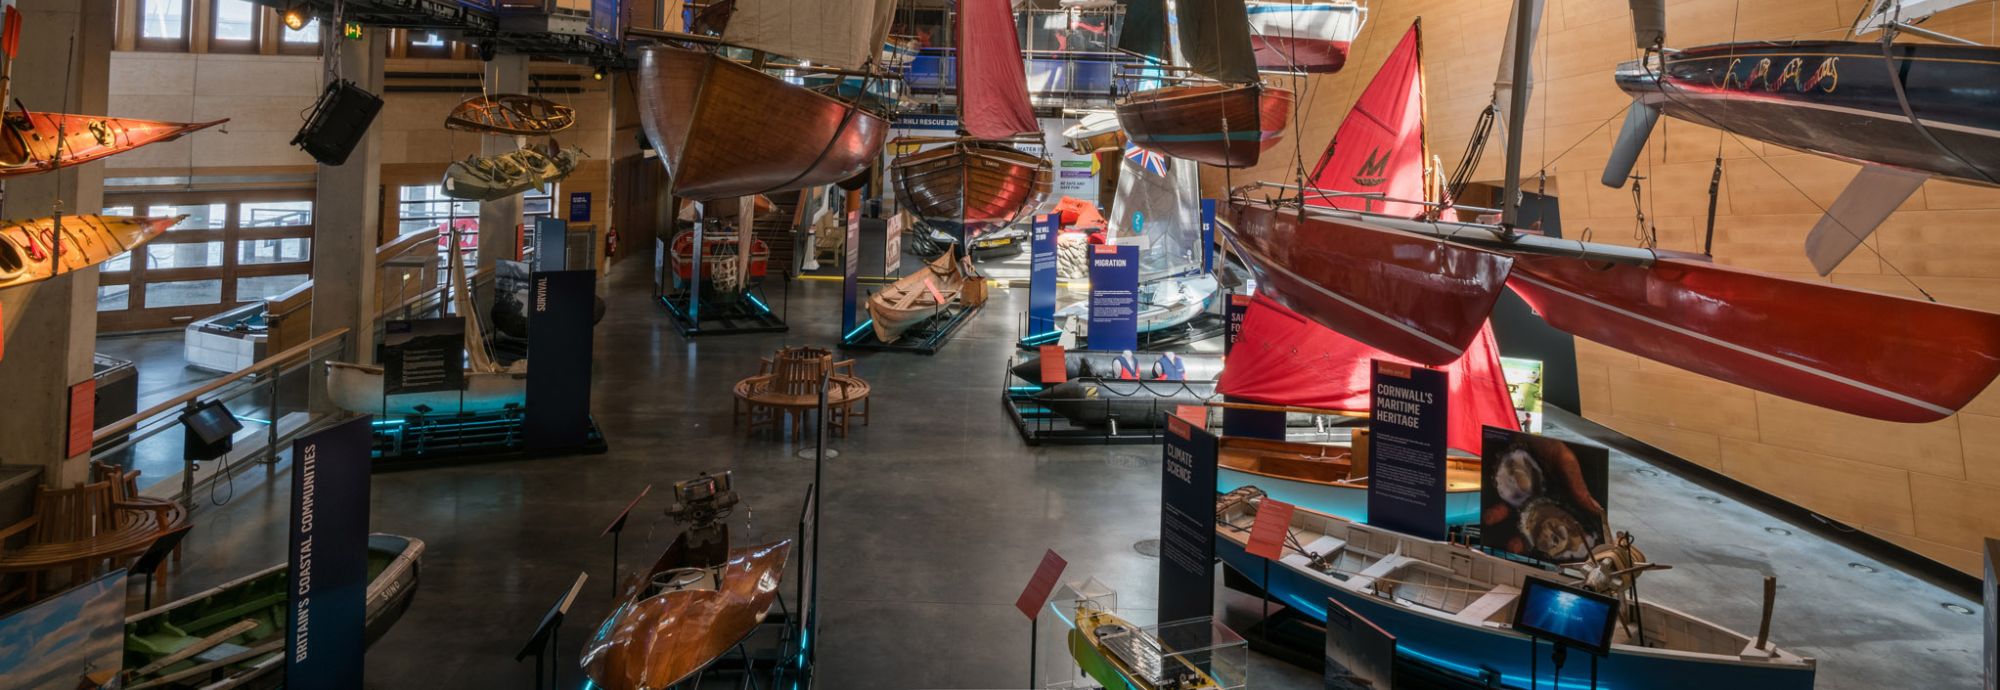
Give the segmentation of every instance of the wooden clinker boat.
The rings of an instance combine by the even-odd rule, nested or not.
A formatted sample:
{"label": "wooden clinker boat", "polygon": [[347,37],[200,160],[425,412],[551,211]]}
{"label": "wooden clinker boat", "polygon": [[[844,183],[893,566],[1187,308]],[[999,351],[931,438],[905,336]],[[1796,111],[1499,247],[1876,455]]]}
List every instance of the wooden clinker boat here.
{"label": "wooden clinker boat", "polygon": [[895,342],[909,328],[936,315],[955,304],[971,307],[982,305],[987,297],[985,281],[970,269],[969,261],[957,258],[957,250],[944,252],[929,263],[924,270],[905,276],[868,297],[865,307],[870,316],[873,330],[879,341],[886,343]]}
{"label": "wooden clinker boat", "polygon": [[575,114],[572,108],[542,98],[518,94],[499,94],[469,99],[457,105],[447,117],[445,123],[447,129],[495,134],[529,136],[554,134],[568,129],[575,124]]}
{"label": "wooden clinker boat", "polygon": [[[1366,458],[1365,433],[1357,431],[1355,447],[1348,447],[1229,436],[1219,437],[1217,492],[1226,493],[1247,486],[1255,486],[1277,500],[1358,522],[1366,522],[1369,479]],[[1450,457],[1446,467],[1446,524],[1451,525],[1473,524],[1479,520],[1481,478],[1478,458]],[[1364,458],[1357,472],[1355,457]]]}
{"label": "wooden clinker boat", "polygon": [[1335,2],[1270,2],[1251,0],[1245,3],[1247,15],[1253,36],[1252,46],[1259,70],[1288,71],[1306,73],[1335,73],[1344,67],[1353,40],[1365,23],[1367,9],[1350,0]]}
{"label": "wooden clinker boat", "polygon": [[900,157],[890,165],[899,201],[926,226],[968,241],[1010,225],[1048,196],[1053,180],[1053,165],[1047,158],[1031,155],[1004,143],[966,139],[937,148]]}
{"label": "wooden clinker boat", "polygon": [[669,45],[654,45],[637,48],[639,67],[635,84],[643,129],[669,171],[674,195],[704,201],[832,184],[861,174],[881,152],[889,129],[888,120],[858,105],[820,94],[710,52]]}
{"label": "wooden clinker boat", "polygon": [[[61,216],[61,231],[56,232],[54,217],[0,224],[0,289],[33,283],[96,265],[133,249],[160,235],[188,216],[156,217],[105,216],[93,215]],[[54,249],[60,240],[60,266]]]}
{"label": "wooden clinker boat", "polygon": [[39,173],[93,161],[155,143],[171,141],[189,133],[223,124],[229,119],[200,123],[184,123],[23,111],[12,111],[0,119],[0,177]]}
{"label": "wooden clinker boat", "polygon": [[779,585],[792,544],[790,540],[728,550],[725,563],[717,567],[689,567],[695,561],[684,532],[645,575],[628,586],[624,599],[585,646],[580,663],[593,683],[607,690],[655,690],[672,687],[707,667],[755,630],[777,598]]}
{"label": "wooden clinker boat", "polygon": [[1221,167],[1239,168],[1256,165],[1262,152],[1278,144],[1294,106],[1294,95],[1289,89],[1259,84],[1191,84],[1168,86],[1134,93],[1121,99],[1116,106],[1119,121],[1133,144],[1159,153]]}

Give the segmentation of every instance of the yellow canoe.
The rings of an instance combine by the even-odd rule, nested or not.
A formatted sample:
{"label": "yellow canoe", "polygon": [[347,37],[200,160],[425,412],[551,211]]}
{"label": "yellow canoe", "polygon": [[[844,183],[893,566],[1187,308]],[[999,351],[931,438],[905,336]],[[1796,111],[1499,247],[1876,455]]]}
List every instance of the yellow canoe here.
{"label": "yellow canoe", "polygon": [[45,280],[57,275],[91,267],[131,250],[158,236],[187,217],[183,215],[168,218],[92,215],[62,216],[59,232],[54,217],[0,223],[0,290]]}

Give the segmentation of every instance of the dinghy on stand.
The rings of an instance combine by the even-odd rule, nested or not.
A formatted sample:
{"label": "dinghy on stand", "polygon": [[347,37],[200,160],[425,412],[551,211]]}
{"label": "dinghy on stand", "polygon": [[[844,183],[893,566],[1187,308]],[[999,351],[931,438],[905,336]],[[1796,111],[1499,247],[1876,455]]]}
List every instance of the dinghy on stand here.
{"label": "dinghy on stand", "polygon": [[[1211,260],[1202,230],[1203,216],[1196,162],[1176,159],[1127,143],[1120,165],[1117,192],[1108,221],[1110,243],[1139,246],[1137,329],[1141,351],[1172,349],[1220,336],[1226,329],[1225,319],[1213,309],[1221,289],[1216,277],[1205,269]],[[1056,311],[1057,324],[1087,347],[1089,306],[1087,298]]]}

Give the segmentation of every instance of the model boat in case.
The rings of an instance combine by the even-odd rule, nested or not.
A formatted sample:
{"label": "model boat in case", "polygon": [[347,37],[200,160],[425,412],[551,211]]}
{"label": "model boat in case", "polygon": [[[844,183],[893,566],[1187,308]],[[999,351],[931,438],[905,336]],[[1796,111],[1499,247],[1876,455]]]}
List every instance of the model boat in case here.
{"label": "model boat in case", "polygon": [[1075,610],[1074,628],[1068,632],[1068,646],[1071,654],[1083,671],[1104,688],[1127,690],[1220,690],[1223,686],[1201,668],[1163,646],[1162,642],[1138,627],[1110,612],[1095,608],[1088,602],[1081,602]]}
{"label": "model boat in case", "polygon": [[541,98],[518,94],[500,94],[473,98],[458,104],[447,117],[444,125],[449,129],[495,134],[524,136],[549,135],[569,129],[575,122],[575,113],[572,108]]}
{"label": "model boat in case", "polygon": [[0,223],[0,289],[35,283],[96,265],[132,250],[167,231],[188,216],[156,217],[103,216],[93,215],[60,216],[60,232],[56,231],[57,217],[49,217],[25,221]]}

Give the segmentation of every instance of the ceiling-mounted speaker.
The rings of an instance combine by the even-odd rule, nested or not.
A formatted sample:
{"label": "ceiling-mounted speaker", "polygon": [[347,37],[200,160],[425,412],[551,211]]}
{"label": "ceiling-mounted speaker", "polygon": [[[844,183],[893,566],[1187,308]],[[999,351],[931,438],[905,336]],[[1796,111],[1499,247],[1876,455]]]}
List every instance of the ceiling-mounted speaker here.
{"label": "ceiling-mounted speaker", "polygon": [[290,143],[302,149],[320,163],[329,166],[338,166],[344,163],[381,110],[383,103],[382,98],[365,90],[346,80],[337,80],[329,84],[315,105],[309,118]]}

